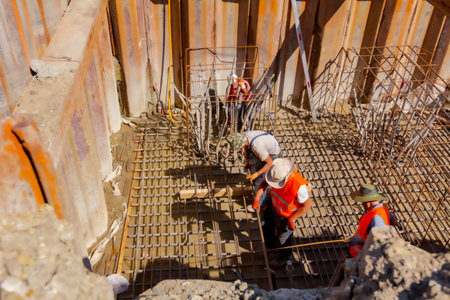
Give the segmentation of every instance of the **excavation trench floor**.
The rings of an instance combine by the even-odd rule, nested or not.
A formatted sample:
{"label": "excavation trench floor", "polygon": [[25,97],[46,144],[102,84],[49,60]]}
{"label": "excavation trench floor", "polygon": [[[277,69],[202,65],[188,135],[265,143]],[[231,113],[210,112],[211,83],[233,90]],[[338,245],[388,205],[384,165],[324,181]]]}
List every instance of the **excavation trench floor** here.
{"label": "excavation trench floor", "polygon": [[[187,190],[196,191],[230,187],[234,190],[245,190],[248,186],[242,166],[220,166],[208,164],[190,154],[187,148],[186,128],[171,126],[165,119],[148,119],[135,133],[137,146],[128,213],[117,271],[129,279],[132,284],[127,292],[121,295],[120,299],[130,299],[165,279],[208,279],[232,281],[238,279],[257,284],[262,288],[269,289],[269,279],[266,271],[260,232],[256,214],[247,212],[246,206],[252,202],[252,196],[248,194],[242,195],[204,196],[185,199],[180,197],[180,191]],[[314,244],[294,249],[294,269],[289,272],[284,268],[275,269],[271,279],[275,288],[313,288],[328,285],[339,260],[348,249],[343,242],[313,243],[338,240],[354,234],[363,209],[350,198],[350,194],[363,182],[374,182],[388,197],[387,205],[399,220],[398,230],[404,238],[416,244],[429,244],[439,251],[448,246],[449,227],[448,180],[448,170],[436,168],[431,171],[425,168],[419,169],[412,164],[404,164],[401,169],[368,161],[349,145],[356,134],[349,117],[331,118],[324,117],[313,125],[308,118],[281,111],[276,114],[275,123],[261,121],[255,128],[274,131],[283,151],[283,156],[291,159],[304,176],[314,187],[311,193],[313,205],[307,215],[299,219],[294,234],[295,244]],[[448,149],[444,149],[442,155],[448,159]]]}

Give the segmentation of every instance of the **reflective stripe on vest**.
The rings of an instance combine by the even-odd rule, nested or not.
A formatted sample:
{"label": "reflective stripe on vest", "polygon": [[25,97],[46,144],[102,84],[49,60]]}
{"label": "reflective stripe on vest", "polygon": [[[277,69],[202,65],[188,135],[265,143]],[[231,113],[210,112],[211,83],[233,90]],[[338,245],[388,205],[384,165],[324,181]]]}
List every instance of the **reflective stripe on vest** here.
{"label": "reflective stripe on vest", "polygon": [[290,177],[283,188],[277,189],[272,187],[270,192],[272,200],[272,203],[277,213],[286,218],[288,218],[302,205],[296,201],[298,197],[297,194],[300,186],[304,185],[308,185],[308,183],[301,174],[294,170]]}
{"label": "reflective stripe on vest", "polygon": [[[359,235],[364,242],[366,241],[368,235],[367,230],[374,217],[377,215],[382,218],[386,225],[390,225],[389,211],[387,209],[383,204],[381,207],[375,208],[370,210],[363,215],[360,219],[357,232],[354,234],[355,236]],[[358,244],[351,247],[349,252],[352,257],[356,257],[364,246],[363,244]]]}

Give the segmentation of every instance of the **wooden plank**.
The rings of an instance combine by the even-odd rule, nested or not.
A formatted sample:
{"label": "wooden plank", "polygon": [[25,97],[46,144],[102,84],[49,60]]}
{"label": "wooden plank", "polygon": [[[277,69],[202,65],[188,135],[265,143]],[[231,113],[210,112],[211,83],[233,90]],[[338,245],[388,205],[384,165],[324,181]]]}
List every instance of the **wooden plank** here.
{"label": "wooden plank", "polygon": [[[196,197],[197,198],[204,198],[208,196],[209,194],[209,189],[197,189],[197,193],[195,193],[195,189],[189,189],[185,190],[181,190],[180,193],[180,198],[183,199],[188,199]],[[236,196],[251,195],[252,193],[252,188],[251,186],[247,186],[245,187],[230,187],[231,192],[231,196]],[[214,197],[223,197],[227,195],[227,190],[224,186],[223,188],[215,188],[214,191]]]}

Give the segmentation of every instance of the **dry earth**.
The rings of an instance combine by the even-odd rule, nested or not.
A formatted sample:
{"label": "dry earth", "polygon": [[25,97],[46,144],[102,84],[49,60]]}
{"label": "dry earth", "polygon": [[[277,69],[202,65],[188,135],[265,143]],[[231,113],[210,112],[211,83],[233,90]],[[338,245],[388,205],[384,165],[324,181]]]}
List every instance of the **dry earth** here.
{"label": "dry earth", "polygon": [[73,227],[69,223],[57,219],[52,208],[48,206],[43,206],[38,213],[33,213],[16,216],[0,215],[0,299],[60,299],[65,300],[74,299],[114,299],[112,286],[105,277],[90,272],[83,266],[83,258],[74,252],[74,240]]}

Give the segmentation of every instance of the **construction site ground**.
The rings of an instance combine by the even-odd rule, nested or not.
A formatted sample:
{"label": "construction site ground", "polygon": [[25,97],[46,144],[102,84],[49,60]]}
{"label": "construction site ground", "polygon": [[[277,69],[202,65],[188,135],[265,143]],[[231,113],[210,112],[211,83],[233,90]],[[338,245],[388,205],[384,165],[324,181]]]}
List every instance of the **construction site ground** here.
{"label": "construction site ground", "polygon": [[[271,279],[274,288],[292,288],[303,289],[327,286],[341,257],[347,250],[347,245],[340,240],[353,234],[364,209],[350,198],[350,193],[358,188],[360,183],[373,181],[388,198],[385,203],[399,220],[398,232],[407,240],[433,251],[439,251],[448,246],[447,226],[448,202],[438,212],[432,200],[412,201],[422,197],[424,181],[438,193],[445,193],[446,187],[439,178],[427,178],[425,173],[402,177],[416,169],[396,169],[391,166],[369,160],[355,147],[356,131],[350,115],[332,115],[321,117],[317,123],[311,123],[308,114],[303,115],[282,107],[276,114],[275,120],[261,119],[255,128],[273,132],[280,143],[284,156],[292,160],[303,175],[313,186],[311,193],[313,205],[310,211],[297,221],[297,227],[294,233],[294,244],[309,244],[294,250],[294,269],[290,271],[284,268],[276,269],[270,279],[267,275],[256,214],[248,212],[246,208],[254,199],[248,192],[249,183],[245,178],[245,168],[227,163],[219,165],[206,162],[202,157],[193,155],[187,148],[187,129],[182,126],[174,126],[167,118],[154,116],[139,121],[132,138],[136,143],[136,155],[124,234],[120,251],[113,256],[117,272],[129,279],[131,286],[120,298],[131,299],[165,279],[207,279],[233,281],[239,279],[267,290]],[[424,232],[437,238],[427,243],[421,240]],[[191,196],[179,193],[189,191]],[[405,179],[409,185],[405,189]]]}

